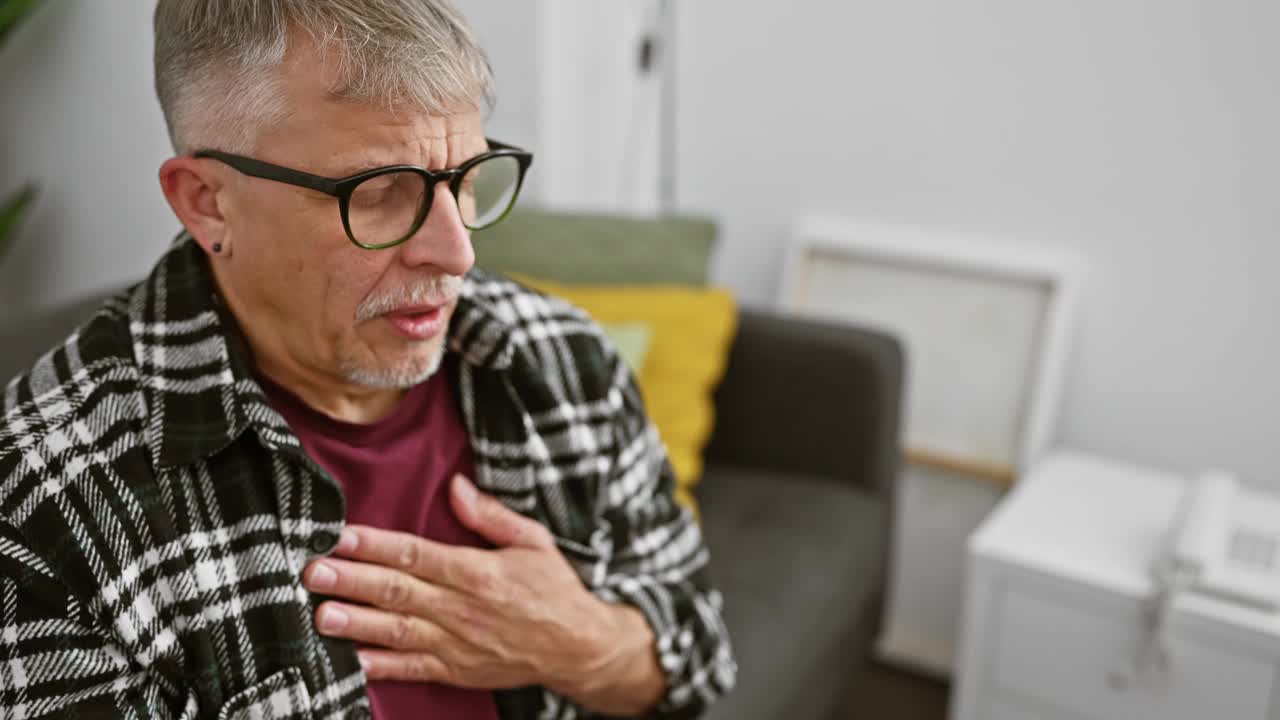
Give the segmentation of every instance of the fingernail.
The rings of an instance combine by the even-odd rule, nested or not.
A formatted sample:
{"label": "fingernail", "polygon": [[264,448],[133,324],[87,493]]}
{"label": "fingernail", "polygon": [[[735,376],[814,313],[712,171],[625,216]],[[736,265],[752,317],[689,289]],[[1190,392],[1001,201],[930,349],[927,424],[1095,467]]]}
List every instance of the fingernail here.
{"label": "fingernail", "polygon": [[461,475],[454,476],[454,487],[459,497],[465,504],[470,506],[474,504],[477,498],[477,492],[471,482]]}
{"label": "fingernail", "polygon": [[340,534],[338,542],[335,548],[336,552],[349,553],[354,551],[358,544],[358,538],[355,532],[349,529],[343,529]]}
{"label": "fingernail", "polygon": [[316,563],[311,571],[309,585],[311,589],[320,590],[326,590],[335,586],[337,578],[336,571],[324,563]]}
{"label": "fingernail", "polygon": [[357,657],[362,670],[363,671],[367,672],[369,668],[370,664],[369,660],[366,656],[362,654],[358,654]]}
{"label": "fingernail", "polygon": [[326,605],[321,609],[318,621],[318,627],[321,632],[330,633],[341,631],[349,622],[349,618],[348,614],[339,608],[331,605]]}

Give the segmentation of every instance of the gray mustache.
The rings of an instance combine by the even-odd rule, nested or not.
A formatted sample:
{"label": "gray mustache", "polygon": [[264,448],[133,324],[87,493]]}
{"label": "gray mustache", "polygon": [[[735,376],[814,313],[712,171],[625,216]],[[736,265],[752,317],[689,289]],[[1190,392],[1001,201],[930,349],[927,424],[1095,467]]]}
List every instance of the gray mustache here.
{"label": "gray mustache", "polygon": [[446,305],[456,300],[462,290],[463,280],[462,276],[440,275],[422,282],[369,296],[359,304],[356,310],[356,322],[365,322],[407,305]]}

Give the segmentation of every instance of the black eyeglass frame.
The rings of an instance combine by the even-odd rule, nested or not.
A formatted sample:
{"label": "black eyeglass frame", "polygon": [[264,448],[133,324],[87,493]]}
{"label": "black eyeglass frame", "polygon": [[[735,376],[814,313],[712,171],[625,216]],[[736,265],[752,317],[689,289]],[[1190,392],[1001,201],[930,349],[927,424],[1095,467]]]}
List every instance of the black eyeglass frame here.
{"label": "black eyeglass frame", "polygon": [[[478,164],[495,157],[512,157],[518,162],[519,172],[515,188],[508,206],[498,218],[479,228],[467,227],[472,230],[483,230],[500,222],[513,208],[533,159],[533,153],[487,138],[490,150],[467,160],[455,168],[436,171],[413,165],[392,165],[372,169],[339,179],[335,179],[304,172],[252,158],[214,150],[201,150],[194,153],[194,157],[215,159],[248,176],[279,182],[327,194],[338,199],[342,223],[349,240],[359,247],[369,250],[386,249],[401,244],[418,232],[424,222],[433,203],[435,188],[440,182],[447,182],[456,202],[465,175]],[[399,239],[388,243],[370,244],[361,242],[352,230],[349,218],[350,198],[356,187],[365,181],[379,176],[399,172],[411,172],[422,176],[426,188],[422,204],[409,231]]]}

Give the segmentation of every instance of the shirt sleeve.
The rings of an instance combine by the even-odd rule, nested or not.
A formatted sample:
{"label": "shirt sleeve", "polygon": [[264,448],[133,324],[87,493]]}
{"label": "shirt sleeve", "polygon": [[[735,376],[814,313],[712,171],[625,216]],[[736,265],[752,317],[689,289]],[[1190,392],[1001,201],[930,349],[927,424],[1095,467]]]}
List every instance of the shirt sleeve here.
{"label": "shirt sleeve", "polygon": [[102,718],[107,719],[194,718],[197,708],[194,695],[179,703],[172,700],[179,695],[155,680],[146,670],[131,665],[106,634],[93,630],[84,611],[60,586],[50,569],[18,539],[18,533],[0,523],[0,707],[5,717],[35,719],[52,718]]}
{"label": "shirt sleeve", "polygon": [[627,365],[611,353],[612,381],[610,400],[617,408],[614,468],[605,491],[605,517],[614,535],[614,554],[601,593],[608,599],[625,602],[642,611],[655,633],[657,658],[667,678],[667,693],[652,716],[660,718],[696,718],[734,685],[737,668],[722,615],[722,595],[711,586],[708,568],[710,557],[699,526],[691,513],[673,500],[675,476],[654,425],[647,418],[637,384]]}

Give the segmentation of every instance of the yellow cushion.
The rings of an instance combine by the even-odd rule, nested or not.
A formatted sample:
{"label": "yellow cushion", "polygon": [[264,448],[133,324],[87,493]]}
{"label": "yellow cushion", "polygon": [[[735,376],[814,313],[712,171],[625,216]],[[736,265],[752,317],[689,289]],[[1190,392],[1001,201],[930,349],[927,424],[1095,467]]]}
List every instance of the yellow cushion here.
{"label": "yellow cushion", "polygon": [[636,377],[649,416],[659,430],[677,479],[676,499],[698,516],[692,490],[702,473],[702,453],[714,427],[713,392],[723,376],[737,324],[737,307],[733,296],[726,290],[683,286],[588,286],[566,285],[516,274],[515,279],[545,294],[559,297],[584,310],[601,325],[642,324],[652,329],[651,339]]}

